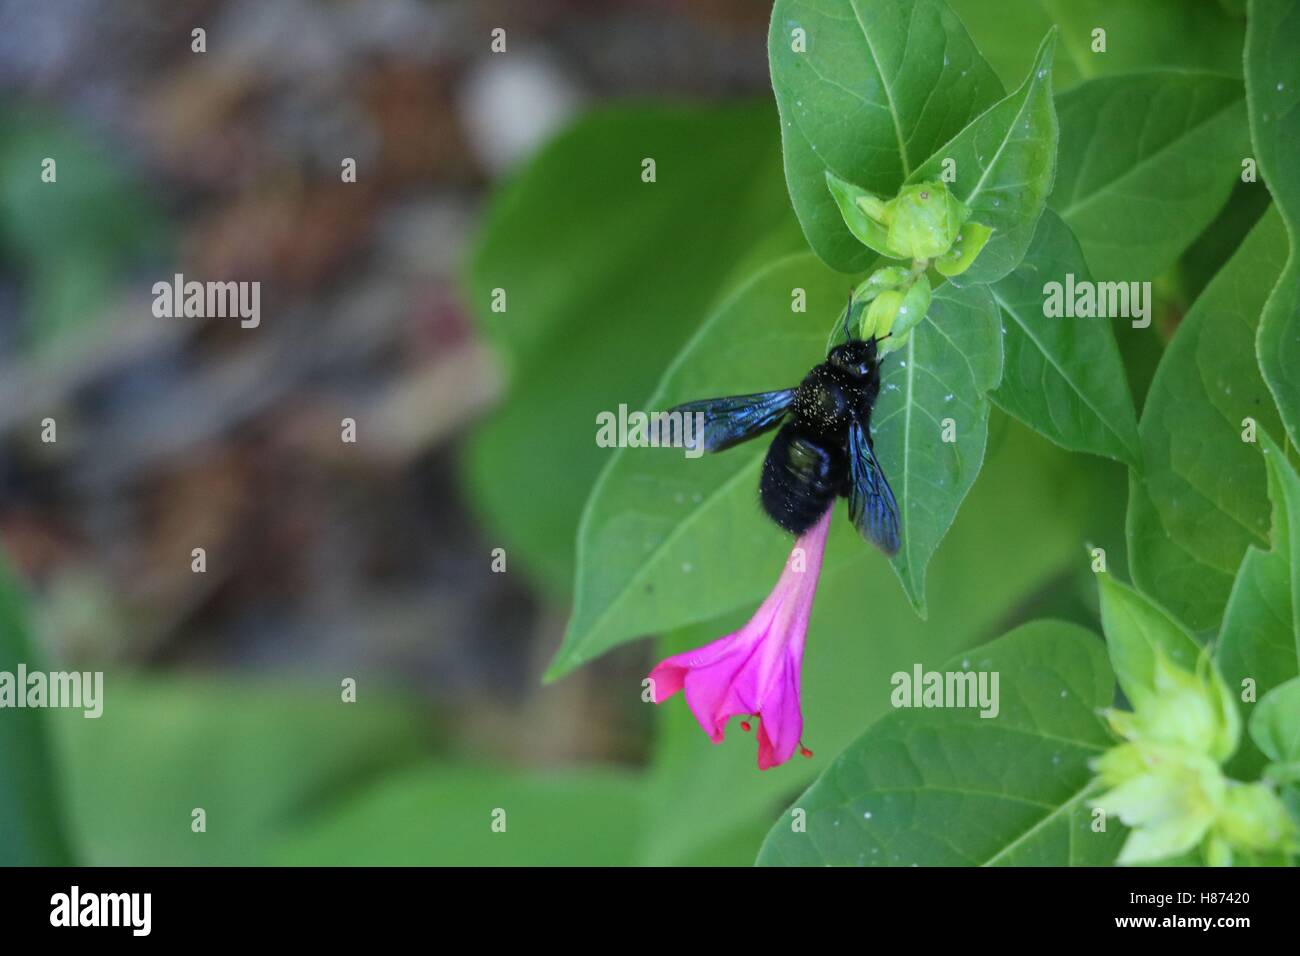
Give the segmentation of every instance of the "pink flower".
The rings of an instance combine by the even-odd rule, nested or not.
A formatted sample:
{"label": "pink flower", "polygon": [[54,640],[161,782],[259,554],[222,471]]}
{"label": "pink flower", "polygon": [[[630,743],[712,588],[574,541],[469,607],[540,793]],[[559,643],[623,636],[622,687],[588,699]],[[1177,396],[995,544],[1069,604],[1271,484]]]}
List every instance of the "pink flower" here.
{"label": "pink flower", "polygon": [[[758,767],[763,770],[785,763],[798,748],[808,757],[812,753],[800,745],[803,721],[800,706],[800,669],[808,624],[819,577],[832,512],[829,508],[815,526],[800,537],[774,589],[742,629],[701,647],[664,659],[650,673],[656,705],[684,688],[688,707],[714,743],[722,742],[727,721],[734,715],[756,715],[758,719]],[[748,720],[741,722],[742,729],[751,729]]]}

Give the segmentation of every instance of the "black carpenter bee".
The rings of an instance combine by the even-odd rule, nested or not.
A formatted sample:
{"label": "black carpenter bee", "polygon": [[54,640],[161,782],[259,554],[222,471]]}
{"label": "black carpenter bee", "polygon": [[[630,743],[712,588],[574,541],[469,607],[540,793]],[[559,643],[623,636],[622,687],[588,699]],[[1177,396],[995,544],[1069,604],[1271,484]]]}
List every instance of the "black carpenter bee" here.
{"label": "black carpenter bee", "polygon": [[838,497],[848,497],[850,518],[862,534],[890,556],[900,547],[899,516],[895,497],[876,459],[870,435],[870,418],[881,384],[877,339],[850,339],[830,349],[826,361],[813,368],[797,388],[691,402],[675,407],[674,412],[703,414],[703,451],[719,452],[753,438],[781,424],[764,460],[760,484],[760,498],[763,509],[778,526],[798,536],[811,529]]}

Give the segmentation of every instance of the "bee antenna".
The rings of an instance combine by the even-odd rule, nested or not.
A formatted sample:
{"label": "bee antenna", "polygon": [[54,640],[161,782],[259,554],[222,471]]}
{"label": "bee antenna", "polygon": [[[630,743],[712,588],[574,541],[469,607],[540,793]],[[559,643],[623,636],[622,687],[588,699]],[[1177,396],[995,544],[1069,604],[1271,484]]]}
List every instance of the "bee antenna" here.
{"label": "bee antenna", "polygon": [[842,325],[842,333],[846,339],[853,340],[853,337],[850,322],[852,314],[853,296],[853,291],[850,289],[848,304],[846,307],[844,318]]}

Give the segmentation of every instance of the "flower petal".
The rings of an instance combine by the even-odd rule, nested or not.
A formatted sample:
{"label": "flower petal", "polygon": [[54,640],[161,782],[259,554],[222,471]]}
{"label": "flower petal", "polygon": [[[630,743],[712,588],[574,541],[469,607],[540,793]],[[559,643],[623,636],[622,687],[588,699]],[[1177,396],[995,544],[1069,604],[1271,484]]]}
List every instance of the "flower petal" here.
{"label": "flower petal", "polygon": [[798,748],[803,725],[800,704],[800,671],[806,635],[822,563],[832,510],[828,509],[816,525],[797,540],[793,552],[775,587],[743,628],[701,647],[666,658],[650,672],[656,704],[683,689],[691,712],[714,743],[723,741],[726,724],[732,716],[755,714],[759,717],[758,765],[762,770],[786,762]]}

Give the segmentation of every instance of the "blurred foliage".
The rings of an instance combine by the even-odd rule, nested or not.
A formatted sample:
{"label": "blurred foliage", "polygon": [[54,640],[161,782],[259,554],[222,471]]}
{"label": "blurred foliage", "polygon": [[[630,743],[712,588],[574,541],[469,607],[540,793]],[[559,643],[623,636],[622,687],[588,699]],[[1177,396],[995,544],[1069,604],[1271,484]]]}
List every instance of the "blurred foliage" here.
{"label": "blurred foliage", "polygon": [[[471,267],[469,293],[475,311],[508,365],[510,401],[475,435],[466,457],[466,484],[491,527],[556,596],[567,594],[573,575],[574,530],[590,486],[607,455],[593,442],[597,412],[619,406],[640,407],[669,359],[692,334],[742,265],[799,243],[782,181],[774,110],[766,106],[696,108],[645,106],[602,111],[586,117],[548,147],[494,199]],[[641,181],[643,158],[655,159],[657,179],[652,187]],[[507,312],[491,312],[492,289],[505,289]],[[540,507],[530,489],[546,489],[546,507]]]}
{"label": "blurred foliage", "polygon": [[[0,713],[0,865],[55,865],[75,862],[61,820],[61,791],[57,784],[51,752],[49,710],[6,710]],[[0,672],[16,676],[19,664],[24,664],[30,672],[41,670],[41,659],[30,639],[25,599],[7,561],[0,557]],[[15,688],[25,695],[26,688]]]}
{"label": "blurred foliage", "polygon": [[[414,730],[421,722],[419,711],[390,694],[349,705],[340,703],[340,690],[296,688],[285,681],[249,687],[228,682],[132,679],[119,672],[106,673],[104,715],[88,720],[78,711],[53,711],[63,773],[60,780],[68,801],[69,828],[87,865],[228,865],[267,862],[271,845],[323,801],[339,799],[366,782],[412,761],[425,749]],[[193,831],[195,809],[204,810],[206,832]]]}
{"label": "blurred foliage", "polygon": [[[169,239],[159,210],[146,189],[125,173],[111,150],[85,137],[72,125],[24,110],[0,109],[0,168],[7,172],[0,185],[0,260],[13,259],[26,274],[29,322],[25,337],[34,349],[47,349],[85,323],[93,322],[125,271],[163,253]],[[45,160],[55,159],[54,182],[43,181]]]}

